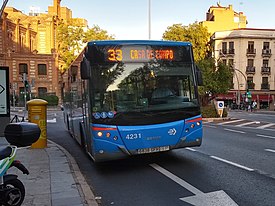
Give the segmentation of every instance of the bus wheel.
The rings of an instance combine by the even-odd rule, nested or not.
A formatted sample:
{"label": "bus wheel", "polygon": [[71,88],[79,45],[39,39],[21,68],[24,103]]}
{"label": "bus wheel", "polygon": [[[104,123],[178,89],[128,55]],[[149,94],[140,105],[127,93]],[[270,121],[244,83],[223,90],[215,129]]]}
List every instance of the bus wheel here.
{"label": "bus wheel", "polygon": [[66,118],[67,120],[67,129],[70,130],[69,123],[69,119],[68,114]]}
{"label": "bus wheel", "polygon": [[85,142],[83,128],[80,123],[80,133],[81,147],[84,151],[85,149]]}

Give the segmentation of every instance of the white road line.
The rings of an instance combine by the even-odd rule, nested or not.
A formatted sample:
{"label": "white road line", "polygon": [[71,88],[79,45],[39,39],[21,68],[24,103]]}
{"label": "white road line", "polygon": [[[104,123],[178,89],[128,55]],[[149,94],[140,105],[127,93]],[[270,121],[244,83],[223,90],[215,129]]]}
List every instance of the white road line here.
{"label": "white road line", "polygon": [[228,121],[220,123],[217,125],[221,125],[233,123],[242,121],[246,121],[243,119],[238,119],[236,120]]}
{"label": "white road line", "polygon": [[246,133],[246,132],[235,130],[225,128],[223,129],[231,132],[239,133],[243,134]]}
{"label": "white road line", "polygon": [[213,128],[218,128],[215,126],[207,125],[203,125],[206,127]]}
{"label": "white road line", "polygon": [[196,150],[192,148],[187,147],[187,148],[184,149],[194,152],[196,152]]}
{"label": "white road line", "polygon": [[245,126],[256,123],[255,121],[251,122],[248,122],[237,125],[236,127],[240,127]]}
{"label": "white road line", "polygon": [[54,118],[50,120],[47,120],[47,123],[56,123],[56,118]]}
{"label": "white road line", "polygon": [[199,194],[203,194],[203,192],[202,192],[187,182],[181,179],[177,176],[173,174],[167,170],[154,163],[149,165],[161,173],[175,182],[181,186],[185,188],[194,194],[199,195]]}
{"label": "white road line", "polygon": [[256,136],[268,138],[273,139],[275,139],[275,137],[274,136],[270,136],[266,135],[256,134]]}
{"label": "white road line", "polygon": [[274,125],[275,125],[274,123],[271,123],[257,127],[257,129],[262,129],[273,126]]}
{"label": "white road line", "polygon": [[255,170],[248,167],[235,163],[221,158],[214,156],[209,156],[212,158],[223,162],[237,167],[243,169],[247,170],[248,171],[253,171]]}
{"label": "white road line", "polygon": [[266,149],[264,150],[270,152],[275,153],[275,150],[270,149]]}

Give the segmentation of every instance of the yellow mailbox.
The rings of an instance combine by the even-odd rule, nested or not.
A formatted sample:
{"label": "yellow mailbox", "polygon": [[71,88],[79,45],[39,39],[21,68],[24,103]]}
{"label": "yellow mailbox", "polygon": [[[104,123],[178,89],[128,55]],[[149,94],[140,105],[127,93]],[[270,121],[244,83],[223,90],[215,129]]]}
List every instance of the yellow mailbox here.
{"label": "yellow mailbox", "polygon": [[36,123],[39,127],[41,131],[41,133],[39,139],[34,143],[33,143],[31,147],[34,148],[43,148],[47,147],[47,106],[48,102],[44,100],[40,99],[34,99],[27,102],[28,110],[28,121],[34,123]]}

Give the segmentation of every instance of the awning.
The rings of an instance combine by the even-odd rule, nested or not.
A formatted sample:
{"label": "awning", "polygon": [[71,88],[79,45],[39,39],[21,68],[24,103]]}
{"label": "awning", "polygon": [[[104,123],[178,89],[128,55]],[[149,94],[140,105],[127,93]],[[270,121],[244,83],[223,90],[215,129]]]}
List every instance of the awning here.
{"label": "awning", "polygon": [[[258,95],[259,101],[265,102],[269,102],[267,101],[271,102],[272,100],[272,96],[267,94],[260,94]],[[257,98],[258,97],[254,98],[257,99]]]}
{"label": "awning", "polygon": [[[268,94],[253,94],[252,92],[252,96],[251,101],[256,100],[256,101],[265,102],[272,102],[272,95]],[[236,97],[236,93],[228,93],[226,94],[220,94],[216,95],[215,99],[218,100],[234,100],[238,99]],[[243,100],[244,96],[244,94],[241,94],[240,97],[241,101]]]}
{"label": "awning", "polygon": [[226,94],[219,94],[216,96],[216,100],[235,100],[236,98],[236,97],[235,93],[230,93]]}

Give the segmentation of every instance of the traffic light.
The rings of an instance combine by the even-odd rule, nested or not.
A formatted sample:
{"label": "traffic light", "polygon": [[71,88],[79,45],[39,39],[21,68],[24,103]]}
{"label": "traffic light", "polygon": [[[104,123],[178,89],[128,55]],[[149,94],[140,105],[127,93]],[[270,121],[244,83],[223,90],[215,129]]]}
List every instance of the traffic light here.
{"label": "traffic light", "polygon": [[26,79],[24,82],[24,87],[25,85],[26,90],[29,90],[29,83]]}

